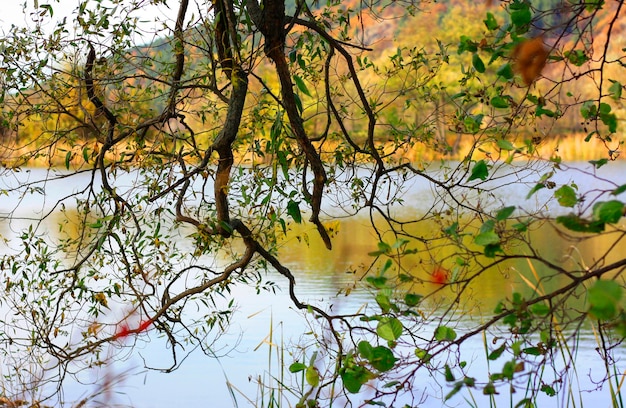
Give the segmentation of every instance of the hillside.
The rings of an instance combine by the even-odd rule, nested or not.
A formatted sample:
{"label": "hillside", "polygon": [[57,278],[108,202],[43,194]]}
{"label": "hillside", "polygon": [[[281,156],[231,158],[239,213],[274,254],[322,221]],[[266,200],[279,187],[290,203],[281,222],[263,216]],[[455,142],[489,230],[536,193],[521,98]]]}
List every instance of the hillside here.
{"label": "hillside", "polygon": [[[349,49],[362,67],[359,74],[371,93],[383,92],[382,85],[394,87],[393,69],[415,64],[410,74],[415,82],[414,89],[405,93],[404,99],[387,101],[382,93],[379,102],[386,107],[379,112],[382,125],[397,128],[400,121],[414,121],[416,134],[433,135],[442,153],[455,155],[464,135],[459,126],[458,112],[462,105],[453,97],[460,92],[462,82],[479,94],[487,84],[472,81],[465,83],[463,71],[472,66],[471,55],[458,52],[461,37],[475,40],[477,44],[486,41],[488,33],[483,20],[487,12],[502,24],[506,22],[503,9],[488,2],[470,2],[459,0],[423,2],[417,7],[407,7],[401,2],[391,1],[374,12],[370,9],[360,11],[361,1],[350,0],[330,4],[311,3],[316,7],[312,12],[333,15],[342,26],[334,27],[337,37],[361,46]],[[73,71],[55,76],[56,102],[65,108],[63,114],[53,107],[50,112],[31,109],[40,104],[39,95],[45,96],[47,84],[38,90],[24,91],[17,95],[27,99],[7,99],[4,104],[5,119],[0,126],[5,146],[5,159],[23,152],[19,146],[37,139],[44,150],[47,142],[39,135],[51,134],[63,139],[70,149],[96,142],[102,119],[98,118],[87,98]],[[112,58],[104,52],[96,68],[98,91],[107,104],[127,121],[134,122],[164,109],[169,95],[166,91],[175,62],[176,41],[164,35],[147,44],[135,47]],[[185,31],[186,65],[182,84],[199,84],[204,91],[183,92],[178,102],[186,124],[171,123],[172,132],[183,131],[183,126],[191,126],[198,132],[211,134],[220,125],[212,122],[206,112],[219,108],[228,97],[228,90],[223,84],[224,77],[215,67],[215,46],[209,26],[194,26]],[[548,43],[557,35],[562,35],[563,22],[569,10],[563,6],[550,11],[556,0],[533,1],[534,18],[530,36],[543,32],[543,40]],[[523,132],[538,132],[547,139],[585,130],[580,121],[577,108],[563,109],[558,123],[549,117],[538,118],[537,123],[521,128]],[[250,86],[260,93],[263,86],[277,93],[278,83],[264,55],[258,35],[250,39],[250,50],[241,50],[250,55],[251,67],[262,81],[253,81]],[[611,54],[617,55],[626,29],[626,20],[620,20],[613,25]],[[311,109],[304,112],[309,130],[322,126],[321,117],[314,115],[318,101],[302,96]],[[313,96],[323,96],[323,89],[316,89],[316,76],[297,67],[295,71],[304,81],[300,88],[314,90]],[[295,25],[289,38],[291,48],[286,51],[292,56],[298,54],[299,40],[307,31]],[[554,55],[542,73],[546,77],[562,75],[561,56]],[[356,141],[364,131],[355,113],[354,119],[349,122]],[[593,94],[593,82],[583,82],[576,83],[576,90],[585,98],[585,87],[590,86],[589,96]],[[486,60],[486,73],[495,81],[497,67]],[[536,86],[539,93],[549,92],[550,82],[539,81]],[[146,135],[146,140],[154,140],[162,130],[154,127]],[[606,35],[603,30],[598,30],[596,44],[604,44]],[[595,18],[599,26],[610,24],[600,12]],[[346,67],[335,67],[338,82]],[[378,137],[383,143],[389,137],[383,129]],[[511,97],[524,98],[525,87]],[[295,10],[295,1],[289,1],[286,10]],[[513,49],[503,51],[505,57],[511,58]],[[478,55],[488,59],[487,53],[479,49]],[[303,64],[302,60],[293,59],[293,64]],[[564,95],[569,91],[564,87],[560,92]],[[259,101],[250,103],[250,109]],[[132,101],[132,110],[126,105]]]}

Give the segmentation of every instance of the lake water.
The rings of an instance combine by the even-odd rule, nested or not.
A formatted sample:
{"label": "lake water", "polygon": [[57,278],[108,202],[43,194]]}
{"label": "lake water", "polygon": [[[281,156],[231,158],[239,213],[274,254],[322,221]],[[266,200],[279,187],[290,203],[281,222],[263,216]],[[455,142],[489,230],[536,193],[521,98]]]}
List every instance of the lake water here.
{"label": "lake water", "polygon": [[[229,331],[218,338],[212,346],[216,356],[210,359],[199,350],[191,350],[180,368],[168,374],[143,367],[168,367],[171,362],[165,343],[151,332],[142,336],[143,341],[132,354],[114,345],[107,350],[112,359],[125,358],[105,368],[83,373],[81,378],[87,385],[69,381],[63,391],[66,401],[77,401],[99,391],[104,380],[115,382],[112,390],[92,399],[92,406],[103,405],[133,406],[137,408],[254,406],[267,398],[267,390],[260,387],[257,380],[261,377],[269,385],[277,385],[272,376],[280,376],[281,368],[276,352],[276,345],[290,346],[307,340],[303,334],[317,327],[310,317],[292,307],[283,278],[277,274],[273,278],[283,290],[277,293],[259,292],[250,287],[237,286],[231,294],[239,306]],[[283,244],[280,258],[294,273],[298,282],[296,289],[301,299],[337,313],[352,311],[373,300],[365,290],[357,289],[349,296],[344,295],[346,289],[353,287],[362,265],[372,262],[368,252],[376,249],[377,238],[368,225],[367,217],[355,216],[342,220],[332,253],[327,251],[311,229],[310,244],[306,247],[294,239]],[[607,384],[599,390],[595,383],[603,378],[605,372],[593,333],[589,331],[579,338],[576,354],[577,378],[563,378],[565,384],[577,392],[573,397],[584,406],[610,406],[610,397]],[[491,274],[480,280],[481,309],[468,310],[468,321],[490,313],[497,302],[515,290],[528,291],[528,286],[519,273]],[[0,227],[2,236],[9,237],[36,218],[59,198],[72,192],[53,188],[43,202],[26,198],[17,203],[15,196],[0,202],[0,213],[19,209],[13,215],[15,220]],[[554,181],[558,184],[568,183],[575,179],[581,190],[626,183],[626,163],[613,163],[598,171],[600,179],[591,176],[595,172],[588,163],[574,165],[577,170],[555,176]],[[553,192],[544,189],[527,201],[526,196],[534,179],[511,172],[499,179],[509,184],[503,193],[502,202],[532,210],[543,205]],[[461,354],[477,376],[500,368],[505,360],[486,363],[483,338],[477,336],[464,345]],[[416,182],[405,192],[402,210],[420,212],[428,209],[431,202],[423,197],[434,197],[437,193],[429,183]],[[451,390],[442,379],[425,377],[422,384],[415,384],[415,391],[436,396],[425,401],[421,407],[441,407],[443,402],[437,398]],[[551,227],[535,232],[535,244],[551,249],[558,258],[568,250]],[[582,243],[575,249],[581,258],[590,262],[603,254],[611,241],[596,240]],[[459,394],[448,402],[448,406],[467,406],[466,398],[474,398],[480,406],[488,406],[488,401],[478,389],[473,395]],[[12,180],[4,179],[6,185],[24,184],[24,177],[36,180],[42,177],[42,170],[33,170]],[[567,397],[544,397],[540,400],[549,407],[570,406]],[[618,374],[626,371],[626,352],[617,349],[615,367]],[[497,397],[498,406],[508,406],[511,396],[506,391]],[[622,246],[614,249],[607,258],[622,258],[626,253]],[[284,372],[294,359],[286,352],[284,356]],[[82,184],[80,179],[65,188],[73,188]],[[513,394],[513,401],[519,401],[524,396]],[[328,206],[325,210],[332,212],[339,209]],[[423,291],[436,289],[425,284]],[[459,332],[464,327],[460,321]],[[522,263],[517,268],[526,268]]]}

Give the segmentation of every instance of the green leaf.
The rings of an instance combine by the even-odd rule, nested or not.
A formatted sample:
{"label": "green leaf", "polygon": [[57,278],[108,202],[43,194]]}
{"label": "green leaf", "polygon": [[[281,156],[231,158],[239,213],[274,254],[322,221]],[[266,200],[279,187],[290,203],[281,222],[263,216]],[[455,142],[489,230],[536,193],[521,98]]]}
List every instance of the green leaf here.
{"label": "green leaf", "polygon": [[608,127],[610,133],[615,133],[617,130],[617,124],[618,124],[616,115],[613,113],[600,113],[599,117],[602,122]]}
{"label": "green leaf", "polygon": [[282,115],[283,115],[282,111],[278,111],[278,112],[274,120],[270,129],[270,138],[273,144],[272,148],[278,148],[280,137],[283,127]]}
{"label": "green leaf", "polygon": [[474,53],[472,59],[472,64],[475,70],[480,73],[484,73],[486,69],[484,63],[480,57],[477,53]]}
{"label": "green leaf", "polygon": [[594,219],[603,223],[617,223],[621,218],[624,214],[624,205],[622,202],[615,200],[604,202],[599,202],[594,205],[593,209],[593,213]]}
{"label": "green leaf", "polygon": [[516,208],[516,206],[508,206],[503,208],[498,211],[495,217],[497,221],[503,221],[507,219],[512,215]]}
{"label": "green leaf", "polygon": [[404,300],[407,306],[412,307],[418,305],[421,300],[423,296],[415,294],[409,293],[405,295]]}
{"label": "green leaf", "polygon": [[419,347],[415,349],[415,354],[424,364],[428,364],[430,361],[432,357],[432,355],[428,353],[428,351],[424,349],[420,349]]}
{"label": "green leaf", "polygon": [[91,228],[97,229],[101,228],[104,225],[100,219],[99,219],[94,223],[89,224],[87,225]]}
{"label": "green leaf", "polygon": [[295,373],[300,372],[306,369],[308,367],[304,364],[299,362],[294,362],[289,366],[289,370],[291,373]]}
{"label": "green leaf", "polygon": [[589,163],[593,165],[597,170],[608,163],[608,159],[600,159],[598,160],[590,160]]}
{"label": "green leaf", "polygon": [[556,219],[557,223],[562,225],[569,230],[577,232],[598,233],[603,231],[605,226],[603,222],[597,221],[592,221],[586,220],[577,215],[573,214],[562,216],[558,216]]}
{"label": "green leaf", "polygon": [[292,200],[289,200],[288,204],[287,205],[287,212],[293,219],[296,223],[300,224],[302,221],[302,217],[301,212],[299,208],[299,203]]}
{"label": "green leaf", "polygon": [[491,245],[500,243],[500,238],[496,232],[492,231],[488,231],[479,234],[474,238],[474,242],[478,245],[483,246]]}
{"label": "green leaf", "polygon": [[368,341],[363,340],[358,343],[357,348],[359,352],[360,355],[364,358],[368,360],[372,357],[372,353],[373,347]]}
{"label": "green leaf", "polygon": [[396,318],[392,317],[384,317],[379,320],[376,331],[379,336],[385,340],[390,341],[395,341],[401,336],[403,329],[402,323]]}
{"label": "green leaf", "polygon": [[492,13],[488,12],[486,15],[486,19],[484,20],[483,21],[485,25],[489,31],[493,31],[499,28],[499,25],[495,17]]}
{"label": "green leaf", "polygon": [[493,231],[496,225],[495,220],[491,219],[489,219],[483,223],[479,231],[480,233],[484,233],[488,232]]}
{"label": "green leaf", "polygon": [[401,283],[406,283],[413,282],[414,280],[412,276],[408,274],[404,273],[400,273],[397,277]]}
{"label": "green leaf", "polygon": [[456,332],[452,328],[445,326],[438,326],[435,330],[434,336],[437,341],[453,341],[455,340],[457,336]]}
{"label": "green leaf", "polygon": [[359,392],[361,388],[365,383],[371,379],[375,378],[375,375],[364,367],[356,365],[357,366],[351,366],[345,369],[341,374],[342,381],[345,389],[349,392],[355,394]]}
{"label": "green leaf", "polygon": [[576,66],[581,66],[586,62],[590,59],[589,58],[586,54],[584,50],[572,50],[570,51],[565,51],[563,55],[573,64]]}
{"label": "green leaf", "polygon": [[378,249],[379,250],[368,253],[368,255],[373,256],[377,256],[389,253],[392,249],[390,245],[382,241],[377,244]]}
{"label": "green leaf", "polygon": [[491,106],[496,107],[494,108],[504,109],[509,108],[509,99],[501,96],[498,96],[491,98],[490,102]]}
{"label": "green leaf", "polygon": [[462,388],[464,384],[462,381],[458,381],[460,382],[455,383],[451,391],[446,394],[444,398],[444,401],[447,401],[459,392]]}
{"label": "green leaf", "polygon": [[626,191],[626,184],[622,185],[612,191],[611,194],[612,195],[616,196]]}
{"label": "green leaf", "polygon": [[72,152],[70,151],[68,151],[65,156],[65,168],[69,170],[71,158],[72,158]]}
{"label": "green leaf", "polygon": [[556,390],[555,392],[554,388],[546,384],[543,384],[540,389],[543,392],[547,395],[551,397],[552,397],[556,395]]}
{"label": "green leaf", "polygon": [[554,195],[557,200],[561,206],[566,207],[572,207],[579,202],[575,190],[571,187],[566,184],[555,191]]}
{"label": "green leaf", "polygon": [[516,149],[513,144],[509,141],[504,139],[499,139],[497,142],[498,147],[499,147],[503,150],[508,151],[512,151]]}
{"label": "green leaf", "polygon": [[313,366],[310,366],[306,368],[305,374],[305,378],[307,382],[311,387],[315,387],[318,386],[319,382],[320,379],[318,370]]}
{"label": "green leaf", "polygon": [[553,111],[549,109],[547,109],[542,106],[537,106],[536,110],[535,111],[535,115],[536,117],[540,117],[544,115],[548,117],[554,118],[558,115]]}
{"label": "green leaf", "polygon": [[486,395],[493,395],[497,394],[497,392],[495,386],[492,382],[490,382],[484,387],[483,392],[483,394]]}
{"label": "green leaf", "polygon": [[519,232],[525,232],[528,230],[528,226],[530,221],[525,221],[527,222],[516,223],[512,225],[512,228]]}
{"label": "green leaf", "polygon": [[279,163],[285,177],[287,179],[289,178],[290,160],[288,159],[287,154],[285,151],[279,150],[280,151],[276,152],[276,156],[278,163]]}
{"label": "green leaf", "polygon": [[528,199],[538,191],[546,187],[544,183],[537,183],[529,192],[526,198]]}
{"label": "green leaf", "polygon": [[528,2],[517,0],[510,4],[509,8],[511,20],[514,25],[518,27],[525,27],[531,22],[532,16]]}
{"label": "green leaf", "polygon": [[466,51],[474,53],[478,50],[477,43],[473,41],[468,37],[464,35],[460,37],[460,42],[457,51],[458,54],[461,54]]}
{"label": "green leaf", "polygon": [[404,246],[409,243],[410,243],[410,241],[406,239],[397,239],[391,246],[392,249],[398,249]]}
{"label": "green leaf", "polygon": [[297,109],[300,114],[303,112],[303,107],[302,102],[299,96],[299,94],[295,93],[294,94],[295,101],[296,107]]}
{"label": "green leaf", "polygon": [[372,366],[377,370],[381,372],[385,372],[390,370],[394,367],[397,360],[394,356],[392,351],[388,348],[383,346],[377,346],[372,349],[370,358],[368,360]]}
{"label": "green leaf", "polygon": [[454,100],[455,99],[462,98],[466,96],[467,94],[467,92],[460,92],[451,96],[450,98]]}
{"label": "green leaf", "polygon": [[[397,386],[403,384],[399,381],[395,380],[384,384],[383,387],[384,388],[389,388]],[[383,404],[382,406],[387,406]]]}
{"label": "green leaf", "polygon": [[383,265],[380,270],[380,275],[384,275],[384,273],[388,271],[393,265],[393,261],[391,259],[387,259],[385,263]]}
{"label": "green leaf", "polygon": [[540,348],[536,347],[528,347],[523,349],[523,352],[529,355],[538,356],[543,355],[544,353]]}
{"label": "green leaf", "polygon": [[226,231],[231,234],[234,230],[232,225],[227,221],[220,221],[219,225]]}
{"label": "green leaf", "polygon": [[47,4],[43,4],[39,6],[48,12],[51,18],[52,16],[53,18],[53,9],[51,5]]}
{"label": "green leaf", "polygon": [[599,108],[599,114],[601,115],[610,113],[612,110],[612,106],[606,103],[600,103]]}
{"label": "green leaf", "polygon": [[484,117],[484,115],[480,114],[474,115],[469,115],[464,118],[463,122],[466,132],[474,134],[479,132],[481,128],[481,124]]}
{"label": "green leaf", "polygon": [[547,316],[550,312],[551,310],[549,306],[544,303],[536,303],[529,307],[530,312],[535,315],[538,316]]}
{"label": "green leaf", "polygon": [[585,101],[581,106],[580,111],[583,118],[587,120],[592,118],[596,116],[597,112],[597,108],[594,101]]}
{"label": "green leaf", "polygon": [[471,181],[477,179],[486,180],[488,176],[488,168],[486,162],[483,160],[479,160],[481,161],[476,162],[467,181]]}
{"label": "green leaf", "polygon": [[296,85],[299,90],[306,95],[310,97],[311,97],[311,95],[309,91],[301,77],[295,74],[293,76]]}
{"label": "green leaf", "polygon": [[495,257],[497,253],[504,253],[504,252],[499,244],[489,244],[484,247],[484,253],[487,257],[491,258]]}
{"label": "green leaf", "polygon": [[444,368],[444,376],[446,381],[450,382],[455,380],[455,377],[452,372],[451,369],[447,363]]}
{"label": "green leaf", "polygon": [[494,350],[490,352],[487,358],[490,360],[497,360],[502,354],[506,349],[506,344],[502,344],[501,346]]}
{"label": "green leaf", "polygon": [[382,289],[386,286],[387,278],[383,276],[370,276],[366,278],[366,280],[369,284],[378,289]]}
{"label": "green leaf", "polygon": [[503,109],[505,109],[509,107],[509,98],[505,98],[501,96],[494,96],[489,102],[494,108]]}
{"label": "green leaf", "polygon": [[534,399],[530,398],[525,398],[521,400],[513,407],[516,408],[535,408],[536,406],[534,403]]}
{"label": "green leaf", "polygon": [[584,4],[586,5],[585,9],[589,12],[593,12],[599,10],[604,6],[605,2],[604,0],[586,0]]}
{"label": "green leaf", "polygon": [[620,302],[623,292],[623,288],[616,282],[612,280],[598,280],[588,291],[588,300],[590,305],[589,314],[593,317],[600,320],[609,320],[616,317],[620,308]]}
{"label": "green leaf", "polygon": [[524,365],[523,361],[518,363],[518,362],[514,360],[512,360],[505,363],[502,370],[502,375],[506,378],[513,381],[514,373],[519,372],[523,371]]}
{"label": "green leaf", "polygon": [[507,80],[510,80],[514,78],[514,72],[510,63],[507,63],[499,68],[496,72],[497,75]]}
{"label": "green leaf", "polygon": [[609,80],[612,84],[609,88],[610,97],[617,101],[621,98],[623,89],[623,87],[621,83],[617,81],[613,80]]}
{"label": "green leaf", "polygon": [[449,226],[443,229],[443,232],[449,236],[453,238],[459,238],[459,235],[458,230],[459,226],[458,222],[454,222]]}
{"label": "green leaf", "polygon": [[392,306],[392,304],[389,297],[385,294],[381,292],[380,292],[376,295],[375,299],[378,304],[380,307],[383,313],[387,313],[391,310]]}

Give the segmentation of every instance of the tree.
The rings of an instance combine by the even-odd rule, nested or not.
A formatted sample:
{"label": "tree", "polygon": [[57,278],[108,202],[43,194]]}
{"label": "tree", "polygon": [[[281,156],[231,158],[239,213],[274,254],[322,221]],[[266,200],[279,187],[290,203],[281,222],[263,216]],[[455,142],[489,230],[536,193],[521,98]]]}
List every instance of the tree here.
{"label": "tree", "polygon": [[[69,19],[54,22],[55,4],[38,4],[32,26],[14,30],[3,38],[3,125],[13,136],[4,138],[4,172],[18,181],[20,168],[35,164],[46,168],[24,183],[7,184],[3,191],[18,203],[6,216],[8,248],[1,261],[5,288],[1,301],[15,312],[2,319],[2,347],[18,373],[38,364],[55,384],[81,369],[111,362],[104,352],[107,343],[131,347],[152,332],[167,337],[172,353],[171,371],[181,364],[182,345],[190,342],[210,350],[211,340],[226,329],[234,304],[227,298],[233,284],[270,288],[277,272],[295,307],[318,316],[329,335],[320,337],[311,363],[303,358],[290,367],[294,373],[305,372],[307,385],[299,397],[299,404],[326,405],[338,396],[357,402],[364,383],[373,386],[372,402],[418,401],[411,384],[424,371],[451,384],[447,399],[466,387],[491,395],[523,378],[528,387],[519,404],[533,405],[539,393],[557,393],[559,380],[548,380],[532,368],[548,363],[589,323],[599,333],[609,375],[611,350],[626,334],[626,319],[622,303],[624,256],[612,257],[624,236],[624,184],[612,182],[589,192],[577,189],[576,170],[562,161],[556,149],[541,155],[559,121],[575,118],[584,132],[575,137],[605,147],[591,163],[598,169],[620,156],[624,55],[618,40],[624,36],[623,1],[548,2],[506,1],[500,6],[485,4],[481,30],[461,33],[455,43],[433,42],[423,49],[415,37],[410,44],[389,49],[383,39],[392,37],[400,15],[405,25],[429,10],[427,1],[325,2],[246,1],[82,0]],[[346,216],[367,213],[380,242],[372,242],[374,261],[363,277],[377,304],[354,315],[341,315],[300,301],[294,293],[295,277],[276,252],[294,224],[311,226],[332,256],[335,219],[324,209],[332,204]],[[469,289],[492,271],[514,267],[541,268],[532,292],[507,295],[485,320],[461,329],[455,324],[465,305],[477,301]],[[560,264],[531,232],[539,225],[552,223],[565,243],[608,237],[613,246],[591,264]],[[490,361],[509,356],[501,371],[476,378],[467,375],[460,348],[467,339],[483,334],[500,340],[487,348]],[[413,180],[426,180],[438,194],[426,213],[403,211],[403,192]],[[542,195],[545,205],[534,209],[499,194],[511,183],[528,183],[528,199]],[[174,20],[158,17],[148,26],[144,12],[167,5],[178,12]],[[41,199],[51,204],[24,223],[23,202]],[[429,264],[437,291],[424,291],[415,270]],[[76,188],[62,197],[50,186],[60,181]],[[459,154],[436,171],[427,171],[450,151]],[[413,225],[431,224],[430,235],[415,234]],[[444,65],[458,80],[441,80]],[[570,300],[586,296],[584,304],[572,309]],[[463,146],[444,146],[462,134]],[[560,215],[544,210],[559,205]],[[556,176],[571,173],[570,182]],[[60,232],[48,235],[51,224]]]}

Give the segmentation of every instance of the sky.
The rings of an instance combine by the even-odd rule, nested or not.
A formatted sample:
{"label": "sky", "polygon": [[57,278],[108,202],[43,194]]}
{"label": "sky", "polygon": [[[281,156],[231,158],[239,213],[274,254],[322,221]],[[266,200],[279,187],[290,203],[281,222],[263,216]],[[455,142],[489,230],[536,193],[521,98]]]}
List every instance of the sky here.
{"label": "sky", "polygon": [[[0,14],[0,26],[5,33],[10,29],[11,25],[22,26],[32,23],[32,13],[34,13],[35,5],[39,6],[49,4],[53,9],[54,16],[62,17],[70,15],[73,10],[77,7],[78,0],[3,0],[2,11]],[[24,8],[24,3],[27,7],[25,12]]]}
{"label": "sky", "polygon": [[[33,19],[37,18],[36,9],[40,12],[45,11],[45,7],[49,5],[53,11],[53,17],[55,20],[71,16],[73,11],[78,7],[80,0],[0,0],[2,4],[0,11],[0,33],[8,33],[13,25],[21,27],[33,24]],[[151,19],[158,15],[174,20],[177,12],[177,7],[175,7],[176,0],[168,0],[168,2],[175,5],[169,8],[163,6],[155,7],[154,6],[146,7],[141,16],[147,19]],[[196,11],[191,6],[189,11]],[[147,4],[150,0],[144,0]],[[52,23],[47,26],[53,27]],[[96,1],[91,0],[93,4]],[[106,4],[106,0],[102,2]],[[191,2],[190,6],[195,2]],[[26,10],[23,6],[26,5]]]}

